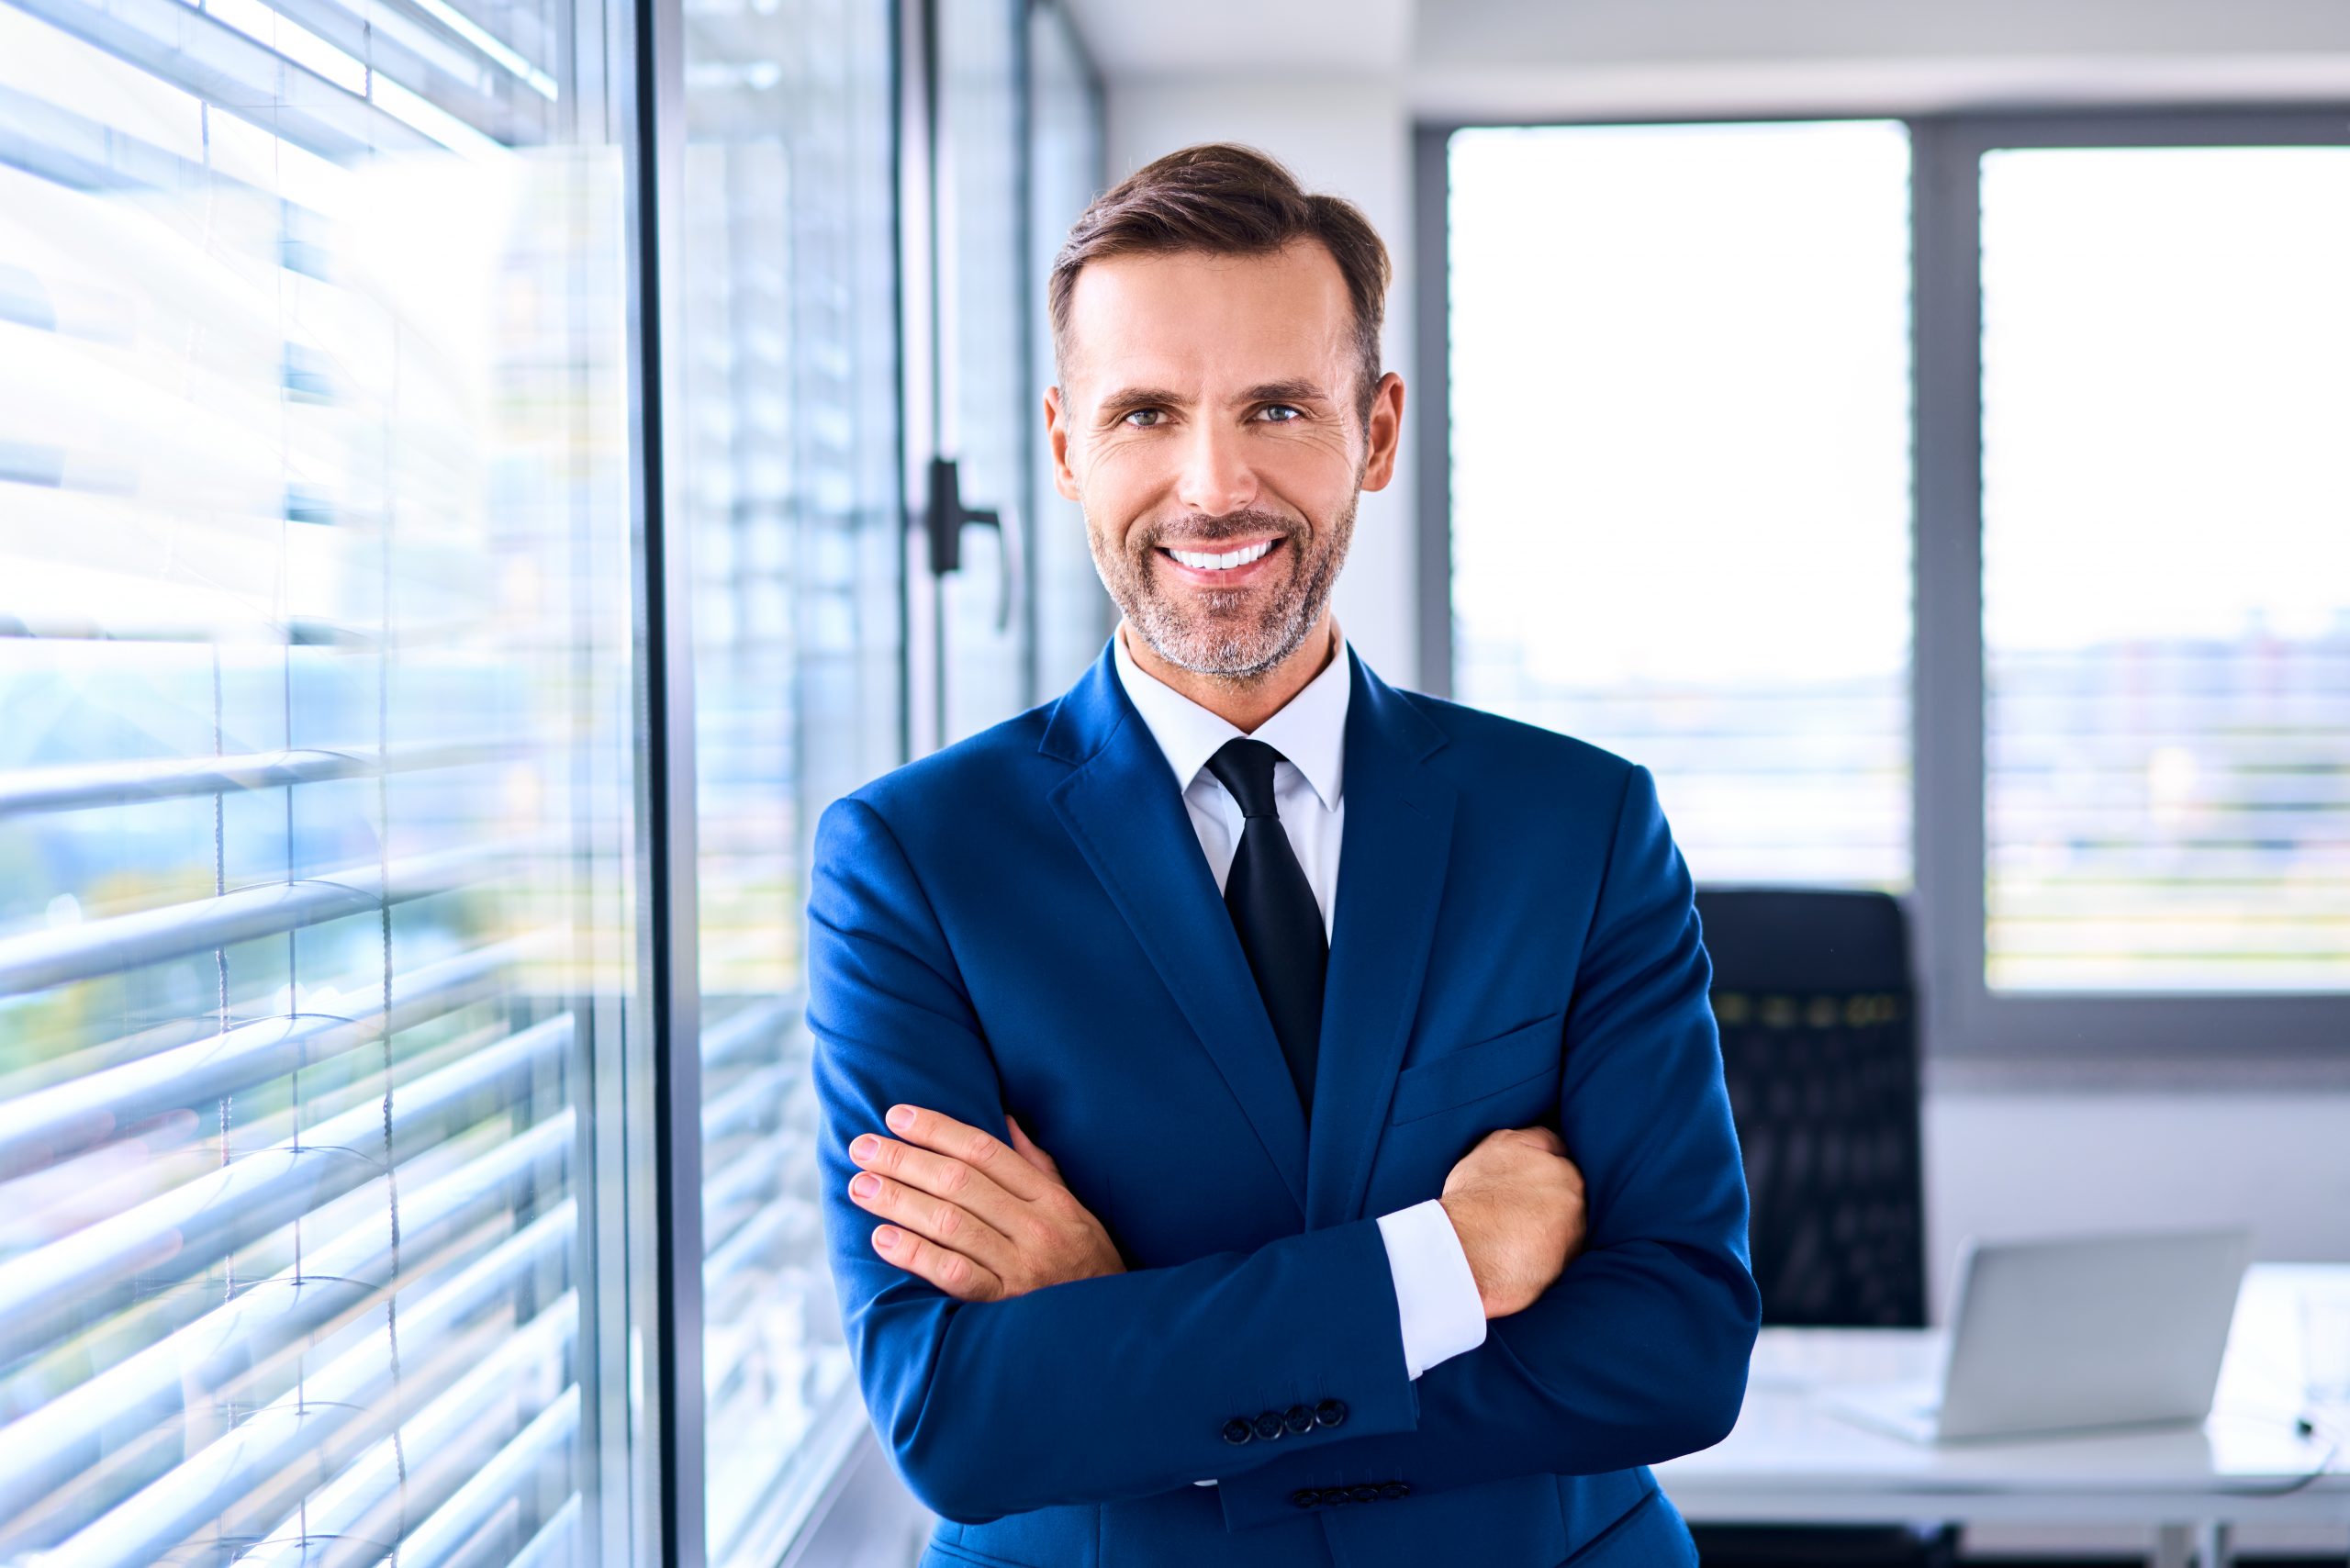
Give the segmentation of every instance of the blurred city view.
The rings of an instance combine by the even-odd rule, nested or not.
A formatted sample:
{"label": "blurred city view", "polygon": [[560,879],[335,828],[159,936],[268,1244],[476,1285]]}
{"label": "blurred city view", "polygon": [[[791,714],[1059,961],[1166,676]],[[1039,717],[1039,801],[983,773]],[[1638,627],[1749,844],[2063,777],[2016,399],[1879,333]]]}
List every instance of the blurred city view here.
{"label": "blurred city view", "polygon": [[[1911,886],[1908,145],[1898,124],[1466,129],[1451,139],[1455,684],[1465,698],[1589,739],[1648,764],[1700,881]],[[2010,150],[1983,159],[1986,974],[1995,991],[2266,993],[2350,988],[2350,154],[2337,148]]]}

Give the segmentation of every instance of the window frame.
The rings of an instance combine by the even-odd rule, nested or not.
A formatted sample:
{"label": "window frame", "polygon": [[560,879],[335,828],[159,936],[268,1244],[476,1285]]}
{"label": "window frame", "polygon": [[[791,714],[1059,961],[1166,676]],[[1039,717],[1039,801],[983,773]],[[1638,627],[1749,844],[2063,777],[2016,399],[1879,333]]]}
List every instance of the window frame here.
{"label": "window frame", "polygon": [[1414,127],[1416,359],[1427,385],[1417,401],[1417,631],[1424,687],[1449,696],[1453,678],[1449,306],[1449,140],[1456,130],[1494,127],[1749,124],[1884,118],[1904,123],[1911,139],[1912,613],[1911,706],[1912,938],[1926,1052],[1938,1069],[1958,1068],[1993,1081],[2085,1076],[2091,1081],[2224,1068],[2222,1081],[2240,1081],[2264,1069],[2321,1069],[2330,1077],[2349,1066],[2350,992],[1994,992],[1986,981],[1986,803],[1982,563],[1980,158],[1992,151],[2029,148],[2350,146],[2350,111],[2321,106],[2235,105],[1941,115],[1840,110],[1811,115],[1449,119],[1421,121]]}

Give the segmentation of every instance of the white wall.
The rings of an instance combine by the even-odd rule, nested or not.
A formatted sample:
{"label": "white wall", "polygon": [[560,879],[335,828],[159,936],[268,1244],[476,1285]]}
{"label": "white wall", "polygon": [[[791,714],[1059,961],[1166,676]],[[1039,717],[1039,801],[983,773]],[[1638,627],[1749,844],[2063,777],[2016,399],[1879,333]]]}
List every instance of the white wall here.
{"label": "white wall", "polygon": [[1409,120],[1396,85],[1382,82],[1156,81],[1110,84],[1107,105],[1109,168],[1113,182],[1165,152],[1206,140],[1234,140],[1253,145],[1284,161],[1310,189],[1341,195],[1356,202],[1386,241],[1396,268],[1383,343],[1387,365],[1405,380],[1407,402],[1404,454],[1396,479],[1385,491],[1362,497],[1352,554],[1335,598],[1337,618],[1349,641],[1383,678],[1406,687],[1417,685],[1414,515],[1409,495],[1416,461],[1411,434],[1416,375],[1411,364]]}
{"label": "white wall", "polygon": [[1943,1310],[1954,1250],[1965,1238],[2070,1234],[2130,1226],[2250,1225],[2262,1259],[2350,1261],[2350,1095],[2340,1092],[2076,1091],[2056,1092],[1947,1091],[1928,1095],[1924,1122],[1931,1296],[1937,1316]]}

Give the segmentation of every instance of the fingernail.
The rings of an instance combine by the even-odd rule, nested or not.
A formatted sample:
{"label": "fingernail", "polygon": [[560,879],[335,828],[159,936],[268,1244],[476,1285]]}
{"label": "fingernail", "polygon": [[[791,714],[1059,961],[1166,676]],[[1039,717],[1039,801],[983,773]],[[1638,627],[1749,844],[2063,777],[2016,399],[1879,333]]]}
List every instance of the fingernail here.
{"label": "fingernail", "polygon": [[852,1158],[861,1162],[871,1160],[879,1153],[880,1142],[877,1137],[868,1135],[859,1137],[851,1143],[850,1149]]}
{"label": "fingernail", "polygon": [[884,1226],[875,1231],[873,1239],[876,1247],[887,1252],[895,1247],[897,1237],[896,1232],[891,1227]]}
{"label": "fingernail", "polygon": [[904,1131],[912,1125],[914,1115],[913,1108],[900,1104],[890,1108],[886,1114],[885,1120],[893,1130]]}
{"label": "fingernail", "polygon": [[851,1193],[857,1197],[870,1199],[878,1193],[880,1184],[878,1178],[868,1173],[859,1173],[849,1184]]}

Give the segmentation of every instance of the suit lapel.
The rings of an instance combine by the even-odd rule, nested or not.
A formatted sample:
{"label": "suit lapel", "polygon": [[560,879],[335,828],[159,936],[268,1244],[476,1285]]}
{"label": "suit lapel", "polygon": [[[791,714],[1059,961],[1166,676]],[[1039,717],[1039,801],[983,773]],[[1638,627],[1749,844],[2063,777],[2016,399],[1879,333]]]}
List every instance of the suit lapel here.
{"label": "suit lapel", "polygon": [[1357,1217],[1425,977],[1446,873],[1457,790],[1424,762],[1444,741],[1440,731],[1356,660],[1348,716],[1344,783],[1345,815],[1335,925],[1317,1063],[1306,1201],[1309,1229],[1335,1226]]}
{"label": "suit lapel", "polygon": [[1307,1204],[1305,1122],[1280,1047],[1164,755],[1125,698],[1107,651],[1060,702],[1040,748],[1071,762],[1077,769],[1051,793],[1052,806],[1127,923],[1246,1114],[1303,1214]]}

